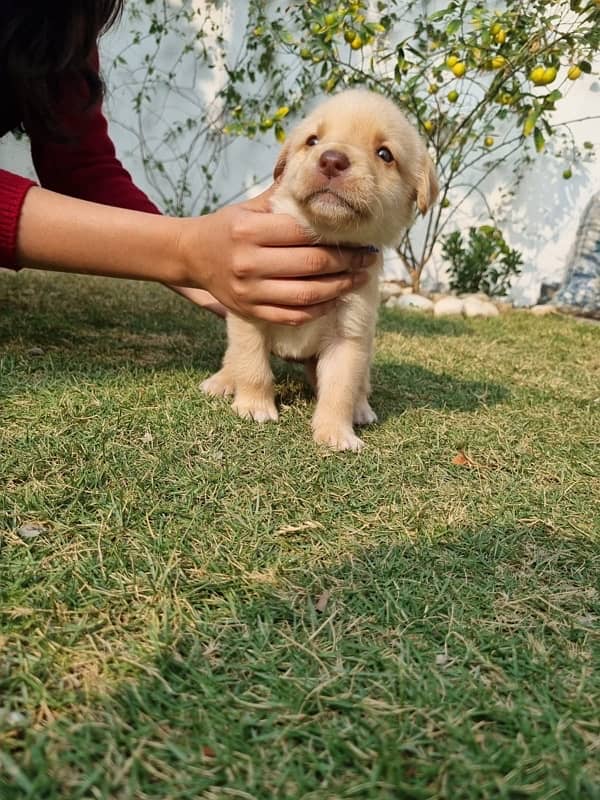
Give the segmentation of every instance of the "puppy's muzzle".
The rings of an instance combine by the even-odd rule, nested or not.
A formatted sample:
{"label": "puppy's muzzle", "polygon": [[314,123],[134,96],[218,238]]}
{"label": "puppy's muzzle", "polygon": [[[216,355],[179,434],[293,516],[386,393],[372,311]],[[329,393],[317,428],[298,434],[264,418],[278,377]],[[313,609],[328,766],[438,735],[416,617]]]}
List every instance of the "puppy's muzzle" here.
{"label": "puppy's muzzle", "polygon": [[347,156],[340,151],[334,150],[325,150],[320,156],[318,163],[319,170],[325,177],[332,178],[337,177],[350,167],[350,162]]}

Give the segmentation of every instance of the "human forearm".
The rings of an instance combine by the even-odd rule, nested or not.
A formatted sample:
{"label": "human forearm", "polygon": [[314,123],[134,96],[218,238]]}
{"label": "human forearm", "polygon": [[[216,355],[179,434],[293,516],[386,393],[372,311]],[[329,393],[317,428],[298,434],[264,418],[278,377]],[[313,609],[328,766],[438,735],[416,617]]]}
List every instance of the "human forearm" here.
{"label": "human forearm", "polygon": [[[377,258],[363,248],[315,247],[311,236],[290,217],[270,213],[269,191],[255,199],[197,218],[174,218],[102,205],[54,193],[34,186],[27,192],[19,218],[16,253],[19,266],[124,278],[151,280],[196,291],[205,289],[217,302],[215,313],[223,313],[222,306],[241,315],[284,324],[300,324],[320,316],[335,304],[339,296],[365,283],[368,278],[367,269]],[[191,299],[189,291],[182,293]]]}
{"label": "human forearm", "polygon": [[33,186],[27,193],[21,211],[17,236],[17,259],[19,266],[127,278],[153,280],[176,285],[200,286],[198,270],[192,276],[178,248],[181,220],[137,211],[115,208],[68,197]]}

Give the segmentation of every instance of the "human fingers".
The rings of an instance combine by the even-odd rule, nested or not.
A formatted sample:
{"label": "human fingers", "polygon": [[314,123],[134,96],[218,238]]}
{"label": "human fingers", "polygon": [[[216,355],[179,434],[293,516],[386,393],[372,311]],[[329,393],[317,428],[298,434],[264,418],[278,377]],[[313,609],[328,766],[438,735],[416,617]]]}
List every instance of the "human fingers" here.
{"label": "human fingers", "polygon": [[337,298],[341,295],[359,287],[365,284],[370,277],[365,270],[353,273],[342,273],[338,275],[326,275],[321,277],[301,280],[287,279],[269,279],[256,281],[240,287],[238,291],[243,302],[250,303],[299,307],[307,307],[320,304]]}
{"label": "human fingers", "polygon": [[291,326],[300,326],[315,320],[331,311],[335,308],[336,301],[328,301],[319,304],[303,307],[280,305],[260,305],[252,307],[252,316],[270,323]]}
{"label": "human fingers", "polygon": [[254,277],[273,278],[302,278],[354,272],[368,268],[377,263],[377,255],[366,248],[311,247],[261,247],[259,248],[244,248],[238,255],[233,267],[234,274],[241,279]]}

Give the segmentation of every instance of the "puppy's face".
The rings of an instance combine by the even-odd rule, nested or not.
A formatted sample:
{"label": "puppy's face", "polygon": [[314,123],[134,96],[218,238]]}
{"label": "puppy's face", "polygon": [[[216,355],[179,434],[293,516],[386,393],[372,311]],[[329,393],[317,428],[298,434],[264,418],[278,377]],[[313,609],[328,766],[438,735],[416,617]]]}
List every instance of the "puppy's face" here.
{"label": "puppy's face", "polygon": [[424,144],[414,129],[391,101],[377,94],[362,90],[351,90],[340,94],[321,105],[293,131],[280,156],[275,169],[275,178],[280,181],[277,193],[279,209],[291,211],[304,220],[322,239],[359,244],[396,245],[404,230],[413,220],[415,204],[424,214],[437,196],[438,187],[434,169]]}

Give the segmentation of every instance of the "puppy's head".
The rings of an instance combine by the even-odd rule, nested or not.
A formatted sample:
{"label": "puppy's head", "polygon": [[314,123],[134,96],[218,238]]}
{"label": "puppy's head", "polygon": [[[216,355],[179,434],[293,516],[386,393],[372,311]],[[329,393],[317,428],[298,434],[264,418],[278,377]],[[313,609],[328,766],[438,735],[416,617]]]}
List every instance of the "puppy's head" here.
{"label": "puppy's head", "polygon": [[384,96],[364,90],[348,90],[323,103],[292,132],[281,153],[273,174],[279,185],[276,193],[278,210],[295,214],[323,239],[358,244],[393,245],[398,243],[403,231],[412,222],[415,206],[424,214],[437,197],[438,185],[434,167],[421,138],[396,106]]}

